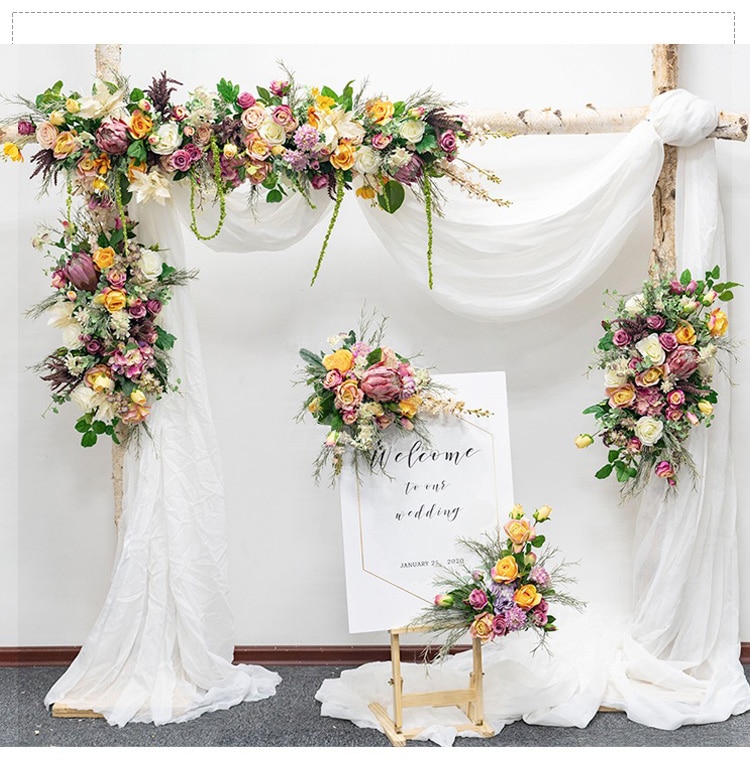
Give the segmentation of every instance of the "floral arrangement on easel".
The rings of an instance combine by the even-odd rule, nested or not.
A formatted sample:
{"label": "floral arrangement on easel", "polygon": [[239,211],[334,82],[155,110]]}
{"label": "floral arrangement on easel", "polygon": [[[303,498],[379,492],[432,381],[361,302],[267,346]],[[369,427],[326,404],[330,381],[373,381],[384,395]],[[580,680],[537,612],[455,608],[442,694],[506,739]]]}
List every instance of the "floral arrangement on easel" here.
{"label": "floral arrangement on easel", "polygon": [[[180,83],[163,73],[147,88],[130,88],[124,78],[114,82],[94,81],[90,95],[64,91],[60,80],[32,100],[17,99],[24,112],[1,126],[4,159],[23,163],[25,147],[35,144],[33,177],[41,176],[43,189],[63,178],[68,193],[61,236],[41,239],[59,250],[52,272],[53,296],[39,306],[53,309],[53,321],[64,329],[68,342],[40,365],[42,376],[52,385],[54,406],[72,398],[85,408],[77,424],[84,446],[91,446],[102,433],[116,438],[117,424],[145,424],[152,401],[174,386],[168,381],[168,352],[176,339],[159,330],[157,315],[175,287],[195,274],[178,273],[163,261],[159,272],[137,265],[161,256],[134,240],[137,222],[128,216],[129,201],[163,203],[171,196],[170,183],[185,180],[191,184],[191,230],[200,241],[217,237],[226,218],[226,195],[246,182],[269,203],[280,203],[286,195],[300,192],[312,207],[311,189],[326,189],[335,205],[311,281],[316,280],[345,193],[357,179],[356,194],[392,214],[402,205],[407,187],[423,199],[426,214],[428,279],[432,287],[432,218],[440,209],[436,178],[446,176],[472,195],[504,205],[508,202],[493,198],[463,170],[476,171],[494,183],[500,179],[458,158],[459,149],[471,136],[462,119],[449,113],[451,105],[428,90],[400,102],[354,92],[351,81],[338,94],[328,87],[310,88],[297,85],[291,75],[250,92],[222,78],[213,92],[198,86],[180,103],[172,97]],[[209,197],[219,201],[220,215],[215,231],[199,232],[195,210]],[[73,221],[73,199],[81,204],[77,220]]]}
{"label": "floral arrangement on easel", "polygon": [[383,446],[384,438],[412,433],[429,445],[428,417],[440,414],[490,416],[490,412],[480,409],[468,409],[464,402],[449,398],[445,389],[436,383],[428,369],[414,366],[409,359],[384,344],[385,318],[372,328],[373,315],[368,319],[363,316],[359,334],[352,330],[332,336],[328,341],[330,350],[316,353],[306,349],[299,352],[304,364],[299,381],[312,388],[312,392],[306,397],[298,420],[310,413],[316,422],[325,426],[329,430],[315,463],[314,475],[317,480],[328,465],[332,468],[331,482],[340,475],[347,452],[352,455],[355,471],[364,462],[367,470],[379,473],[380,467],[377,457]]}
{"label": "floral arrangement on easel", "polygon": [[546,537],[538,532],[537,526],[549,520],[552,508],[545,504],[534,511],[531,518],[526,518],[523,507],[517,504],[510,510],[509,519],[502,529],[479,540],[459,539],[458,543],[476,564],[473,569],[464,564],[461,568],[447,567],[434,583],[441,591],[413,624],[443,637],[436,657],[442,660],[468,631],[471,637],[487,643],[514,633],[531,630],[539,636],[539,647],[544,644],[549,633],[556,631],[556,618],[550,611],[550,604],[557,604],[581,610],[585,604],[559,589],[575,581],[567,574],[568,562],[553,563],[557,550],[545,547]]}
{"label": "floral arrangement on easel", "polygon": [[580,434],[574,441],[579,448],[587,448],[598,434],[609,451],[607,463],[595,474],[600,480],[614,475],[623,486],[623,495],[638,494],[654,474],[665,481],[669,489],[676,487],[680,468],[685,467],[695,475],[695,467],[685,442],[695,426],[710,426],[718,396],[710,384],[716,370],[718,353],[732,348],[727,336],[728,316],[715,302],[732,300],[737,283],[720,281],[720,268],[716,266],[697,281],[687,269],[680,276],[645,282],[641,292],[628,298],[619,297],[614,318],[601,322],[605,331],[597,346],[597,361],[593,368],[604,369],[606,398],[584,410],[584,414],[593,414],[601,428],[596,434]]}

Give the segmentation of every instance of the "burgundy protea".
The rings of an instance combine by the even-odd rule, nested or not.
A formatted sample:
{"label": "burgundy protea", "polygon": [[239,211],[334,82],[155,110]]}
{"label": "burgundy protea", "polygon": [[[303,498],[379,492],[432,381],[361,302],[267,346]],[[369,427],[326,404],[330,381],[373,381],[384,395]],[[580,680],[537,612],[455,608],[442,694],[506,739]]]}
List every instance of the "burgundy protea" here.
{"label": "burgundy protea", "polygon": [[122,120],[109,118],[102,122],[95,135],[95,143],[100,150],[111,155],[117,155],[124,154],[128,149],[130,142],[127,123]]}
{"label": "burgundy protea", "polygon": [[99,273],[91,257],[86,252],[75,252],[70,258],[64,269],[65,274],[70,282],[78,289],[84,290],[90,292],[94,292],[97,287],[99,279]]}
{"label": "burgundy protea", "polygon": [[396,371],[387,367],[381,366],[375,366],[369,368],[364,374],[360,383],[361,390],[370,398],[375,401],[381,402],[398,400],[401,390],[401,379]]}

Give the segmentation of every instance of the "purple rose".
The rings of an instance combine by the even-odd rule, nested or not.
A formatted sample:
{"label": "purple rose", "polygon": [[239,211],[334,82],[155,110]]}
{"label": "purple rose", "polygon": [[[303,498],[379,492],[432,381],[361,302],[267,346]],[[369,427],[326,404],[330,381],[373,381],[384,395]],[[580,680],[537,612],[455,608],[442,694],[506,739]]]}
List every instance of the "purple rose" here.
{"label": "purple rose", "polygon": [[19,120],[17,127],[18,134],[23,136],[27,136],[35,134],[36,129],[34,125],[31,121],[25,120]]}
{"label": "purple rose", "polygon": [[327,176],[323,175],[314,175],[311,180],[311,185],[316,189],[321,189],[325,188],[329,185]]}
{"label": "purple rose", "polygon": [[147,307],[140,299],[136,300],[129,306],[128,311],[131,316],[136,319],[145,317],[147,313]]}
{"label": "purple rose", "polygon": [[364,374],[360,383],[360,388],[364,394],[375,401],[381,402],[398,400],[401,389],[401,381],[399,376],[395,370],[381,366],[372,366]]}
{"label": "purple rose", "polygon": [[684,379],[688,377],[697,369],[699,362],[699,353],[693,346],[685,345],[681,345],[667,356],[667,363],[670,373],[674,375],[677,379]]}
{"label": "purple rose", "polygon": [[646,323],[649,328],[656,330],[660,330],[664,327],[666,323],[666,319],[662,316],[658,314],[647,316]]}
{"label": "purple rose", "polygon": [[488,601],[486,593],[482,589],[475,588],[470,593],[468,599],[468,604],[476,610],[481,610],[487,605]]}
{"label": "purple rose", "polygon": [[452,130],[446,130],[441,135],[438,142],[441,149],[449,155],[455,155],[458,148],[458,140],[455,134]]}
{"label": "purple rose", "polygon": [[617,347],[624,347],[628,345],[631,341],[631,337],[627,331],[623,329],[619,329],[613,334],[612,341]]}
{"label": "purple rose", "polygon": [[400,182],[408,185],[417,181],[422,177],[423,171],[423,162],[417,154],[412,154],[411,159],[394,174],[394,178]]}
{"label": "purple rose", "polygon": [[243,92],[238,95],[237,99],[237,103],[243,110],[255,105],[256,101],[255,97],[251,93],[247,92]]}
{"label": "purple rose", "polygon": [[675,350],[679,344],[675,335],[670,332],[666,332],[659,335],[659,342],[662,347],[665,351],[670,352]]}
{"label": "purple rose", "polygon": [[178,149],[170,156],[170,164],[172,168],[180,172],[185,172],[190,168],[192,161],[190,153],[185,149]]}
{"label": "purple rose", "polygon": [[161,311],[162,307],[162,303],[157,299],[151,299],[146,302],[146,307],[148,311],[153,315],[157,314]]}
{"label": "purple rose", "polygon": [[95,143],[99,149],[109,154],[114,155],[124,154],[129,147],[128,126],[124,121],[110,118],[104,121],[96,132],[95,137]]}
{"label": "purple rose", "polygon": [[81,252],[73,253],[64,270],[65,274],[70,282],[77,288],[90,292],[94,292],[97,287],[99,279],[99,274],[92,259],[87,253]]}

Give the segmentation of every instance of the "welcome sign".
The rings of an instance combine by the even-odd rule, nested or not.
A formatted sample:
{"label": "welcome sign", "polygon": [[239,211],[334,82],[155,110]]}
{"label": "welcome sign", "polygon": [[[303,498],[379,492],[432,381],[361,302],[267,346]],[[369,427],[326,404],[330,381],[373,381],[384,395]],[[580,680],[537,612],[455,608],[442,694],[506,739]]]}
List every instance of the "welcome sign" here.
{"label": "welcome sign", "polygon": [[502,524],[514,502],[505,377],[503,372],[440,375],[439,382],[455,390],[454,397],[465,402],[467,407],[489,410],[492,416],[439,416],[430,421],[430,444],[426,444],[418,437],[398,438],[384,445],[374,458],[382,473],[360,472],[359,481],[350,468],[342,473],[341,498],[349,625],[350,633],[390,629],[407,625],[436,595],[434,580],[441,566],[472,565],[456,542],[461,538],[476,538]]}

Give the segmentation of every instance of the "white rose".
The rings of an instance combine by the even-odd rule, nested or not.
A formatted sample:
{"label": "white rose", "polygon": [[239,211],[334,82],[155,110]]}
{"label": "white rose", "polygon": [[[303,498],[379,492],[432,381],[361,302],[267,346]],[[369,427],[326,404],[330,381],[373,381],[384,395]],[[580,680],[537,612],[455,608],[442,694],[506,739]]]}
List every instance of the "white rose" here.
{"label": "white rose", "polygon": [[643,313],[645,309],[643,301],[644,297],[642,293],[634,295],[626,301],[624,307],[627,313],[633,316]]}
{"label": "white rose", "polygon": [[270,145],[282,145],[286,139],[286,133],[285,128],[268,117],[260,126],[258,130],[259,135]]}
{"label": "white rose", "polygon": [[145,250],[139,259],[138,266],[146,279],[150,280],[154,280],[158,278],[162,271],[162,260],[158,253],[151,250]]}
{"label": "white rose", "polygon": [[368,175],[374,174],[378,169],[380,165],[380,157],[377,152],[368,146],[362,146],[356,151],[354,169],[361,174]]}
{"label": "white rose", "polygon": [[652,333],[638,342],[635,346],[639,353],[653,365],[657,365],[661,364],[665,361],[666,355],[664,348],[660,344],[657,333]]}
{"label": "white rose", "polygon": [[634,429],[634,433],[644,445],[649,446],[653,445],[661,438],[664,426],[661,421],[649,416],[644,416],[637,421]]}
{"label": "white rose", "polygon": [[168,122],[160,126],[154,135],[155,141],[149,140],[150,148],[155,154],[164,155],[173,153],[179,146],[181,142],[181,138],[178,125],[173,122]]}
{"label": "white rose", "polygon": [[407,120],[400,126],[399,131],[400,136],[409,143],[415,144],[419,142],[423,137],[425,129],[425,124],[419,120]]}
{"label": "white rose", "polygon": [[618,387],[627,383],[628,381],[628,376],[626,372],[616,367],[608,367],[605,371],[605,387]]}
{"label": "white rose", "polygon": [[85,385],[78,385],[70,394],[70,400],[80,407],[83,412],[91,412],[96,406],[95,400],[96,402],[97,395],[92,389]]}

